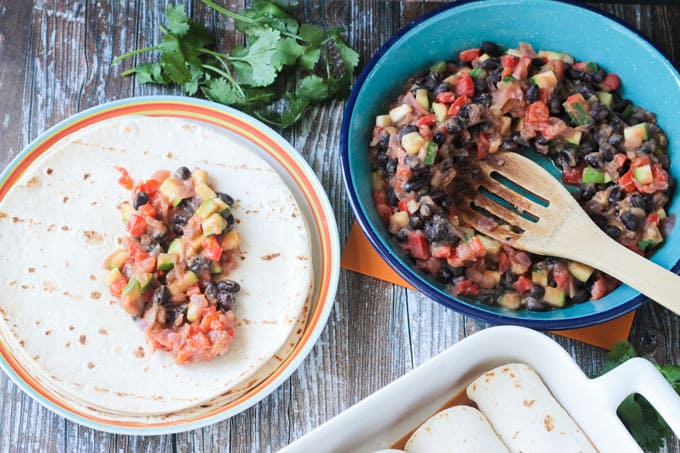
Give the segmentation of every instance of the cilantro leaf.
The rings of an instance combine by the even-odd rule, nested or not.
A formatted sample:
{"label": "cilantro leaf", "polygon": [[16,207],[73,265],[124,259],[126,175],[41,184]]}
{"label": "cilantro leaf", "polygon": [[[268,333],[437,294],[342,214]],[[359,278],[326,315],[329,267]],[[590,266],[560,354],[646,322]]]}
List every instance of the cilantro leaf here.
{"label": "cilantro leaf", "polygon": [[329,31],[329,36],[333,39],[334,45],[338,52],[344,64],[345,64],[346,72],[352,73],[359,63],[359,53],[352,49],[341,35],[341,29],[334,29]]}
{"label": "cilantro leaf", "polygon": [[328,96],[328,83],[320,77],[315,75],[309,75],[300,81],[295,93],[296,97],[306,99],[310,101],[318,101],[325,100]]}
{"label": "cilantro leaf", "polygon": [[631,343],[627,341],[617,341],[610,351],[608,352],[608,356],[603,369],[602,373],[606,373],[629,359],[637,356],[637,353]]}
{"label": "cilantro leaf", "polygon": [[243,98],[242,94],[238,92],[230,82],[223,78],[219,78],[215,79],[209,80],[203,88],[203,92],[210,100],[227,105],[239,104],[243,103]]}
{"label": "cilantro leaf", "polygon": [[617,413],[626,427],[644,450],[650,452],[656,452],[663,447],[665,438],[668,434],[668,428],[666,424],[654,409],[644,398],[639,395],[629,395],[618,408]]}
{"label": "cilantro leaf", "polygon": [[169,31],[177,36],[183,36],[190,28],[186,14],[183,5],[178,5],[174,6],[168,5],[166,9],[166,24]]}
{"label": "cilantro leaf", "polygon": [[676,392],[680,393],[680,365],[656,365],[657,368],[672,386]]}
{"label": "cilantro leaf", "polygon": [[274,65],[280,68],[284,66],[289,66],[294,65],[297,60],[304,52],[304,47],[299,45],[295,39],[291,38],[285,38],[278,41],[277,49],[278,51],[275,57]]}
{"label": "cilantro leaf", "polygon": [[254,0],[251,7],[242,11],[240,14],[255,21],[257,25],[255,26],[242,22],[236,21],[236,28],[244,33],[249,34],[262,28],[269,27],[280,32],[287,34],[296,34],[298,30],[298,22],[291,16],[286,11],[282,6],[267,0]]}
{"label": "cilantro leaf", "polygon": [[240,83],[256,87],[270,85],[276,80],[277,73],[280,68],[280,61],[275,61],[275,56],[277,52],[277,43],[280,38],[280,34],[277,30],[261,30],[254,34],[255,38],[254,42],[250,45],[242,55],[229,57],[234,66]]}
{"label": "cilantro leaf", "polygon": [[163,38],[160,45],[161,54],[160,63],[163,70],[166,74],[171,82],[181,85],[191,80],[191,74],[186,65],[186,61],[178,38],[170,34],[166,34]]}
{"label": "cilantro leaf", "polygon": [[125,72],[124,75],[128,75],[135,74],[136,80],[140,83],[151,83],[164,84],[168,83],[163,78],[161,64],[157,63],[145,63],[140,65]]}

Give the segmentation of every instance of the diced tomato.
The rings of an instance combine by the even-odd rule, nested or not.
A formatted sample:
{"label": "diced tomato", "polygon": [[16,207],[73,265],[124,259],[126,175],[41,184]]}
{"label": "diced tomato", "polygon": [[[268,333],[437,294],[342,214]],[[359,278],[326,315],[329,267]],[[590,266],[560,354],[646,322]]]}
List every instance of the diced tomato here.
{"label": "diced tomato", "polygon": [[136,214],[132,214],[129,219],[127,223],[127,230],[129,234],[133,237],[140,237],[144,232],[146,228],[146,222],[144,218],[140,215]]}
{"label": "diced tomato", "polygon": [[160,186],[160,181],[153,179],[149,179],[135,186],[133,191],[135,195],[140,192],[144,192],[148,195],[152,195],[156,193]]}
{"label": "diced tomato", "polygon": [[617,74],[613,73],[608,73],[605,77],[601,84],[602,88],[606,91],[615,91],[619,87],[621,83],[621,79]]}
{"label": "diced tomato", "polygon": [[385,204],[376,204],[376,209],[378,213],[383,220],[387,222],[391,216],[392,215],[392,211],[391,207]]}
{"label": "diced tomato", "polygon": [[435,114],[429,114],[422,117],[416,122],[416,126],[420,127],[421,126],[432,126],[436,124],[437,120],[437,118]]}
{"label": "diced tomato", "polygon": [[603,297],[609,292],[607,286],[606,280],[601,275],[593,284],[591,291],[591,300],[595,300],[599,299]]}
{"label": "diced tomato", "polygon": [[408,204],[409,200],[407,199],[403,199],[398,202],[398,210],[404,212],[408,212]]}
{"label": "diced tomato", "polygon": [[432,257],[428,258],[430,259],[424,260],[416,260],[416,266],[426,272],[431,274],[436,275],[441,271],[442,265],[442,260]]}
{"label": "diced tomato", "polygon": [[170,171],[166,170],[158,170],[152,174],[151,179],[158,181],[160,183],[164,182],[170,175]]}
{"label": "diced tomato", "polygon": [[223,251],[222,247],[214,236],[210,236],[206,239],[201,242],[202,248],[201,254],[205,257],[211,261],[218,262],[220,261]]}
{"label": "diced tomato", "polygon": [[199,285],[198,284],[194,284],[186,290],[186,294],[189,296],[194,295],[199,295],[201,294],[201,290]]}
{"label": "diced tomato", "polygon": [[559,59],[550,59],[546,64],[546,69],[552,70],[558,80],[560,81],[563,79],[565,68],[565,64],[563,60]]}
{"label": "diced tomato", "polygon": [[447,244],[441,245],[431,245],[431,255],[435,258],[447,258],[451,256],[452,252],[452,247]]}
{"label": "diced tomato", "polygon": [[524,276],[520,276],[517,281],[513,284],[513,287],[516,291],[520,293],[524,293],[528,291],[533,285],[533,284],[532,280]]}
{"label": "diced tomato", "polygon": [[563,171],[562,178],[563,182],[567,184],[580,184],[582,179],[583,170],[586,165],[583,163],[576,167],[568,167]]}
{"label": "diced tomato", "polygon": [[469,98],[473,97],[475,92],[475,87],[474,82],[472,78],[468,72],[461,72],[456,79],[454,83],[455,87],[455,92],[457,96],[466,96]]}
{"label": "diced tomato", "polygon": [[624,244],[627,248],[639,255],[641,256],[645,256],[644,252],[637,247],[637,245],[633,244]]}
{"label": "diced tomato", "polygon": [[437,102],[442,103],[452,103],[455,99],[455,94],[449,91],[445,91],[447,92],[442,92],[437,94],[435,98]]}
{"label": "diced tomato", "polygon": [[406,164],[399,164],[397,168],[397,170],[396,174],[401,180],[406,181],[410,179],[411,179],[413,173],[409,166]]}
{"label": "diced tomato", "polygon": [[520,60],[519,57],[510,55],[504,55],[500,57],[501,63],[504,68],[508,68],[513,69],[517,66]]}
{"label": "diced tomato", "polygon": [[572,65],[573,68],[580,71],[585,72],[589,72],[587,65],[587,62],[586,62],[580,61],[582,62],[577,62]]}
{"label": "diced tomato", "polygon": [[509,269],[510,267],[510,261],[508,256],[505,252],[501,252],[499,255],[498,260],[498,268],[499,272],[503,273]]}
{"label": "diced tomato", "polygon": [[479,132],[477,136],[477,142],[476,140],[477,150],[477,158],[480,160],[486,158],[489,152],[490,146],[489,141],[485,133]]}
{"label": "diced tomato", "polygon": [[567,269],[561,269],[555,268],[553,271],[553,277],[558,289],[566,290],[569,286],[570,280],[571,279],[569,273]]}
{"label": "diced tomato", "polygon": [[460,52],[459,54],[459,58],[461,62],[471,62],[480,56],[481,52],[481,48],[472,48]]}
{"label": "diced tomato", "polygon": [[131,262],[136,263],[140,262],[148,258],[149,256],[150,255],[140,248],[135,246],[131,246],[129,250],[129,258]]}
{"label": "diced tomato", "polygon": [[626,154],[622,153],[618,153],[614,155],[613,161],[616,166],[616,168],[620,168],[624,166],[624,165],[628,160],[628,158]]}
{"label": "diced tomato", "polygon": [[120,172],[121,175],[118,180],[118,183],[125,188],[129,190],[132,189],[133,185],[134,185],[134,181],[129,175],[126,169],[125,168],[116,166],[115,169]]}
{"label": "diced tomato", "polygon": [[430,258],[430,248],[427,239],[422,231],[417,230],[408,234],[408,244],[409,250],[412,256],[417,259],[422,259],[424,260]]}
{"label": "diced tomato", "polygon": [[138,212],[143,215],[150,217],[155,217],[156,215],[156,211],[154,207],[149,203],[146,203],[138,208]]}
{"label": "diced tomato", "polygon": [[419,126],[419,133],[424,140],[428,141],[432,141],[433,139],[433,133],[431,127],[426,125],[423,125]]}
{"label": "diced tomato", "polygon": [[468,279],[463,279],[454,285],[453,291],[456,296],[461,295],[466,295],[475,296],[479,294],[480,289],[475,283]]}
{"label": "diced tomato", "polygon": [[556,117],[549,117],[547,121],[543,122],[538,125],[538,129],[541,133],[546,139],[551,140],[555,137],[563,134],[569,130],[569,128],[566,123],[562,120]]}
{"label": "diced tomato", "polygon": [[619,185],[628,193],[632,193],[636,188],[634,181],[634,174],[632,168],[628,172],[621,176],[618,180]]}
{"label": "diced tomato", "polygon": [[156,256],[149,256],[141,261],[138,261],[135,265],[135,271],[143,273],[149,273],[153,272],[156,268]]}
{"label": "diced tomato", "polygon": [[501,77],[504,78],[513,74],[513,69],[509,67],[505,67],[502,72]]}
{"label": "diced tomato", "polygon": [[450,116],[454,116],[458,114],[461,107],[465,105],[470,102],[470,99],[466,96],[460,96],[451,104],[448,111],[448,115]]}
{"label": "diced tomato", "polygon": [[112,282],[109,288],[110,289],[110,293],[112,296],[119,297],[121,296],[123,290],[128,283],[128,281],[125,277],[121,276],[120,278]]}
{"label": "diced tomato", "polygon": [[472,252],[476,257],[481,258],[486,255],[486,249],[484,245],[481,241],[477,236],[473,236],[468,242],[468,244]]}
{"label": "diced tomato", "polygon": [[548,121],[550,114],[548,107],[545,103],[540,101],[536,101],[528,106],[525,113],[524,122],[528,124],[537,124]]}
{"label": "diced tomato", "polygon": [[529,68],[531,64],[532,59],[526,56],[522,56],[519,62],[513,71],[513,75],[516,79],[520,80],[524,79],[528,76]]}

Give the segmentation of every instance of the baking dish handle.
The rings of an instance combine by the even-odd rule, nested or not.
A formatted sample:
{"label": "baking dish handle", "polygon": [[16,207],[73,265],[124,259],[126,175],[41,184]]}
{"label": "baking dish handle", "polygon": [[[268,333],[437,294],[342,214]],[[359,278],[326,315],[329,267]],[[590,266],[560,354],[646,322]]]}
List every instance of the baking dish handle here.
{"label": "baking dish handle", "polygon": [[645,397],[660,414],[675,434],[680,437],[680,398],[672,387],[650,361],[642,358],[632,358],[600,377],[594,380],[603,391],[609,409],[615,412],[623,400],[628,396],[634,393],[638,393]]}

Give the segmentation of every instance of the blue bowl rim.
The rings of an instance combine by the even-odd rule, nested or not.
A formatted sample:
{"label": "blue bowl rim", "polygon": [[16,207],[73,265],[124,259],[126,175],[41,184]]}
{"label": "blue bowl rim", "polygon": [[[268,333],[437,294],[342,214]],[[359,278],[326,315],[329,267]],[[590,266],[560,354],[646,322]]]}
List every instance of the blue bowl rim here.
{"label": "blue bowl rim", "polygon": [[[393,257],[392,253],[379,239],[372,230],[368,218],[361,208],[357,195],[352,189],[352,177],[350,173],[348,138],[352,113],[363,84],[378,62],[389,49],[409,31],[421,23],[445,11],[472,3],[484,3],[486,0],[461,0],[451,4],[442,5],[406,24],[375,52],[356,80],[352,89],[343,113],[340,140],[340,156],[343,180],[351,207],[361,228],[372,245],[380,255],[399,275],[427,297],[464,315],[494,324],[515,325],[541,330],[560,330],[584,327],[608,321],[619,317],[637,308],[649,299],[641,293],[627,301],[608,310],[587,315],[565,319],[525,319],[487,311],[458,301],[453,295],[447,297],[443,296],[423,280],[414,274],[411,268]],[[665,53],[639,31],[617,17],[591,6],[582,4],[572,0],[552,0],[555,2],[583,9],[618,23],[650,46],[657,52],[678,72],[678,68]],[[680,259],[669,269],[676,274],[680,268]]]}

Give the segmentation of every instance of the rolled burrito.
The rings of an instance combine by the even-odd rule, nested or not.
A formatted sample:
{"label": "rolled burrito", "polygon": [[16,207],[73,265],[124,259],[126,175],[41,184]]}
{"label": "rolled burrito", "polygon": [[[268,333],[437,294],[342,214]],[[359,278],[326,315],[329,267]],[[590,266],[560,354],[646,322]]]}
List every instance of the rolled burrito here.
{"label": "rolled burrito", "polygon": [[554,398],[533,369],[524,364],[507,364],[485,373],[468,386],[467,395],[487,418],[495,431],[511,452],[520,452],[524,453],[539,452],[583,453],[596,451],[585,434]]}
{"label": "rolled burrito", "polygon": [[480,452],[491,453],[508,453],[507,449],[493,430],[485,416],[475,408],[467,406],[454,406],[438,413],[429,419],[414,432],[405,445],[405,452],[410,453],[476,453]]}

